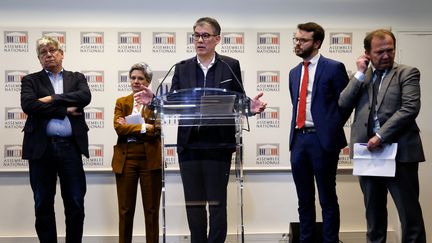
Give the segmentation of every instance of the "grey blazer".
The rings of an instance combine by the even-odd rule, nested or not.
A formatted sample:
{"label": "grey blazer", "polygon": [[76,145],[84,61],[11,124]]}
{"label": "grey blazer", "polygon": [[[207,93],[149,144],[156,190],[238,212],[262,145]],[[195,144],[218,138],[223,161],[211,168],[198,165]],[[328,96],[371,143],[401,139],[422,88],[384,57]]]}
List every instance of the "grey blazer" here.
{"label": "grey blazer", "polygon": [[[393,67],[388,72],[382,81],[381,86],[377,98],[377,114],[381,127],[377,132],[382,138],[384,143],[398,143],[398,149],[396,157],[396,161],[401,162],[421,162],[425,160],[420,134],[419,128],[415,120],[420,110],[420,73],[418,69],[413,67],[394,63]],[[354,77],[350,81],[348,85],[342,92],[339,99],[339,106],[349,112],[355,109],[354,119],[351,128],[350,151],[352,151],[354,143],[365,143],[368,141],[367,128],[368,118],[372,101],[372,80],[373,76],[372,67],[365,72],[365,81],[361,82]]]}

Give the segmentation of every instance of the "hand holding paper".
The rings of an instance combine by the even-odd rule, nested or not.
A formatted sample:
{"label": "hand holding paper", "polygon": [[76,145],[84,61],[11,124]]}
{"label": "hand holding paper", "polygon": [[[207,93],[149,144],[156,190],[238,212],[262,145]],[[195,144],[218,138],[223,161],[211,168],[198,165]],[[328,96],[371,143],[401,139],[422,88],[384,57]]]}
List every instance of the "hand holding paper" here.
{"label": "hand holding paper", "polygon": [[382,149],[377,149],[372,151],[368,151],[367,144],[361,143],[355,143],[353,150],[353,175],[364,176],[375,176],[394,177],[396,169],[396,161],[395,161],[397,150],[398,143],[387,144],[383,145]]}
{"label": "hand holding paper", "polygon": [[138,113],[136,114],[132,114],[128,116],[125,117],[127,124],[144,124],[145,122],[143,118],[140,113],[139,115]]}

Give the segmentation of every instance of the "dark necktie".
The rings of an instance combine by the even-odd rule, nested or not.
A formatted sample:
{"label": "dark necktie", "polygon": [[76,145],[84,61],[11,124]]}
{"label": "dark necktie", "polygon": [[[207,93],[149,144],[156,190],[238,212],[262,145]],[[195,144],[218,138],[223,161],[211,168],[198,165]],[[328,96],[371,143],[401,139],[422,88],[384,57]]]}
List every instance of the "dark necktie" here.
{"label": "dark necktie", "polygon": [[376,77],[374,82],[373,83],[372,101],[371,105],[370,110],[368,125],[368,133],[369,137],[373,137],[375,134],[373,130],[374,130],[375,124],[375,119],[377,101],[377,97],[379,90],[379,88],[384,71],[380,70],[375,70],[375,75]]}
{"label": "dark necktie", "polygon": [[304,69],[303,76],[301,84],[298,109],[297,119],[296,124],[297,122],[297,128],[299,129],[304,127],[306,119],[306,105],[307,89],[309,76],[308,71],[308,66],[311,62],[304,62],[303,65]]}

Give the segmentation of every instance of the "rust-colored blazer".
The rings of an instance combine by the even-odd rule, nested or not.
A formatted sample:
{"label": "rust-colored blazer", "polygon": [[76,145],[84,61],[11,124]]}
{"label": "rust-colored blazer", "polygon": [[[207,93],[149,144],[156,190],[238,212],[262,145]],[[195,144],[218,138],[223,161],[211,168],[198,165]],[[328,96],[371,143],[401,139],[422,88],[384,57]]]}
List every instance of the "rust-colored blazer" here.
{"label": "rust-colored blazer", "polygon": [[161,169],[161,148],[160,129],[160,125],[154,118],[153,111],[145,107],[142,110],[142,115],[146,123],[154,126],[147,127],[146,133],[142,134],[141,131],[141,125],[137,124],[133,124],[121,125],[115,121],[120,117],[125,117],[131,114],[133,107],[133,94],[130,95],[123,97],[117,99],[114,114],[114,128],[118,136],[117,143],[114,147],[114,152],[112,162],[112,170],[116,173],[122,173],[125,161],[126,161],[128,144],[127,140],[128,136],[134,136],[143,142],[141,147],[147,158],[146,161],[149,169]]}

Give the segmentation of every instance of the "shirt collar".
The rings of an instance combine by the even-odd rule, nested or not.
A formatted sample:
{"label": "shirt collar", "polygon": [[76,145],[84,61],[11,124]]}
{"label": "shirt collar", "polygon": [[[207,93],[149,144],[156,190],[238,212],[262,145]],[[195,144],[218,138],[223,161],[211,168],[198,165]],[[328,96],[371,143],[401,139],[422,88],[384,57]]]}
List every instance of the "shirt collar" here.
{"label": "shirt collar", "polygon": [[203,66],[200,61],[197,55],[197,58],[196,56],[197,62],[200,66],[202,69],[209,69],[214,65],[216,58],[216,54],[215,54],[212,59],[213,60],[209,63],[208,67]]}
{"label": "shirt collar", "polygon": [[316,65],[317,64],[319,59],[321,55],[319,52],[318,54],[314,56],[314,57],[309,60],[309,61],[312,65]]}
{"label": "shirt collar", "polygon": [[[50,71],[46,69],[44,69],[45,71],[48,75],[49,76],[53,76],[53,73]],[[60,72],[58,74],[62,75],[63,71],[64,71],[63,67]]]}
{"label": "shirt collar", "polygon": [[[382,73],[382,77],[384,77],[386,75],[389,70],[390,69],[385,69]],[[376,75],[376,71],[375,73],[376,69],[372,64],[371,68],[372,66],[372,71],[373,75]]]}

